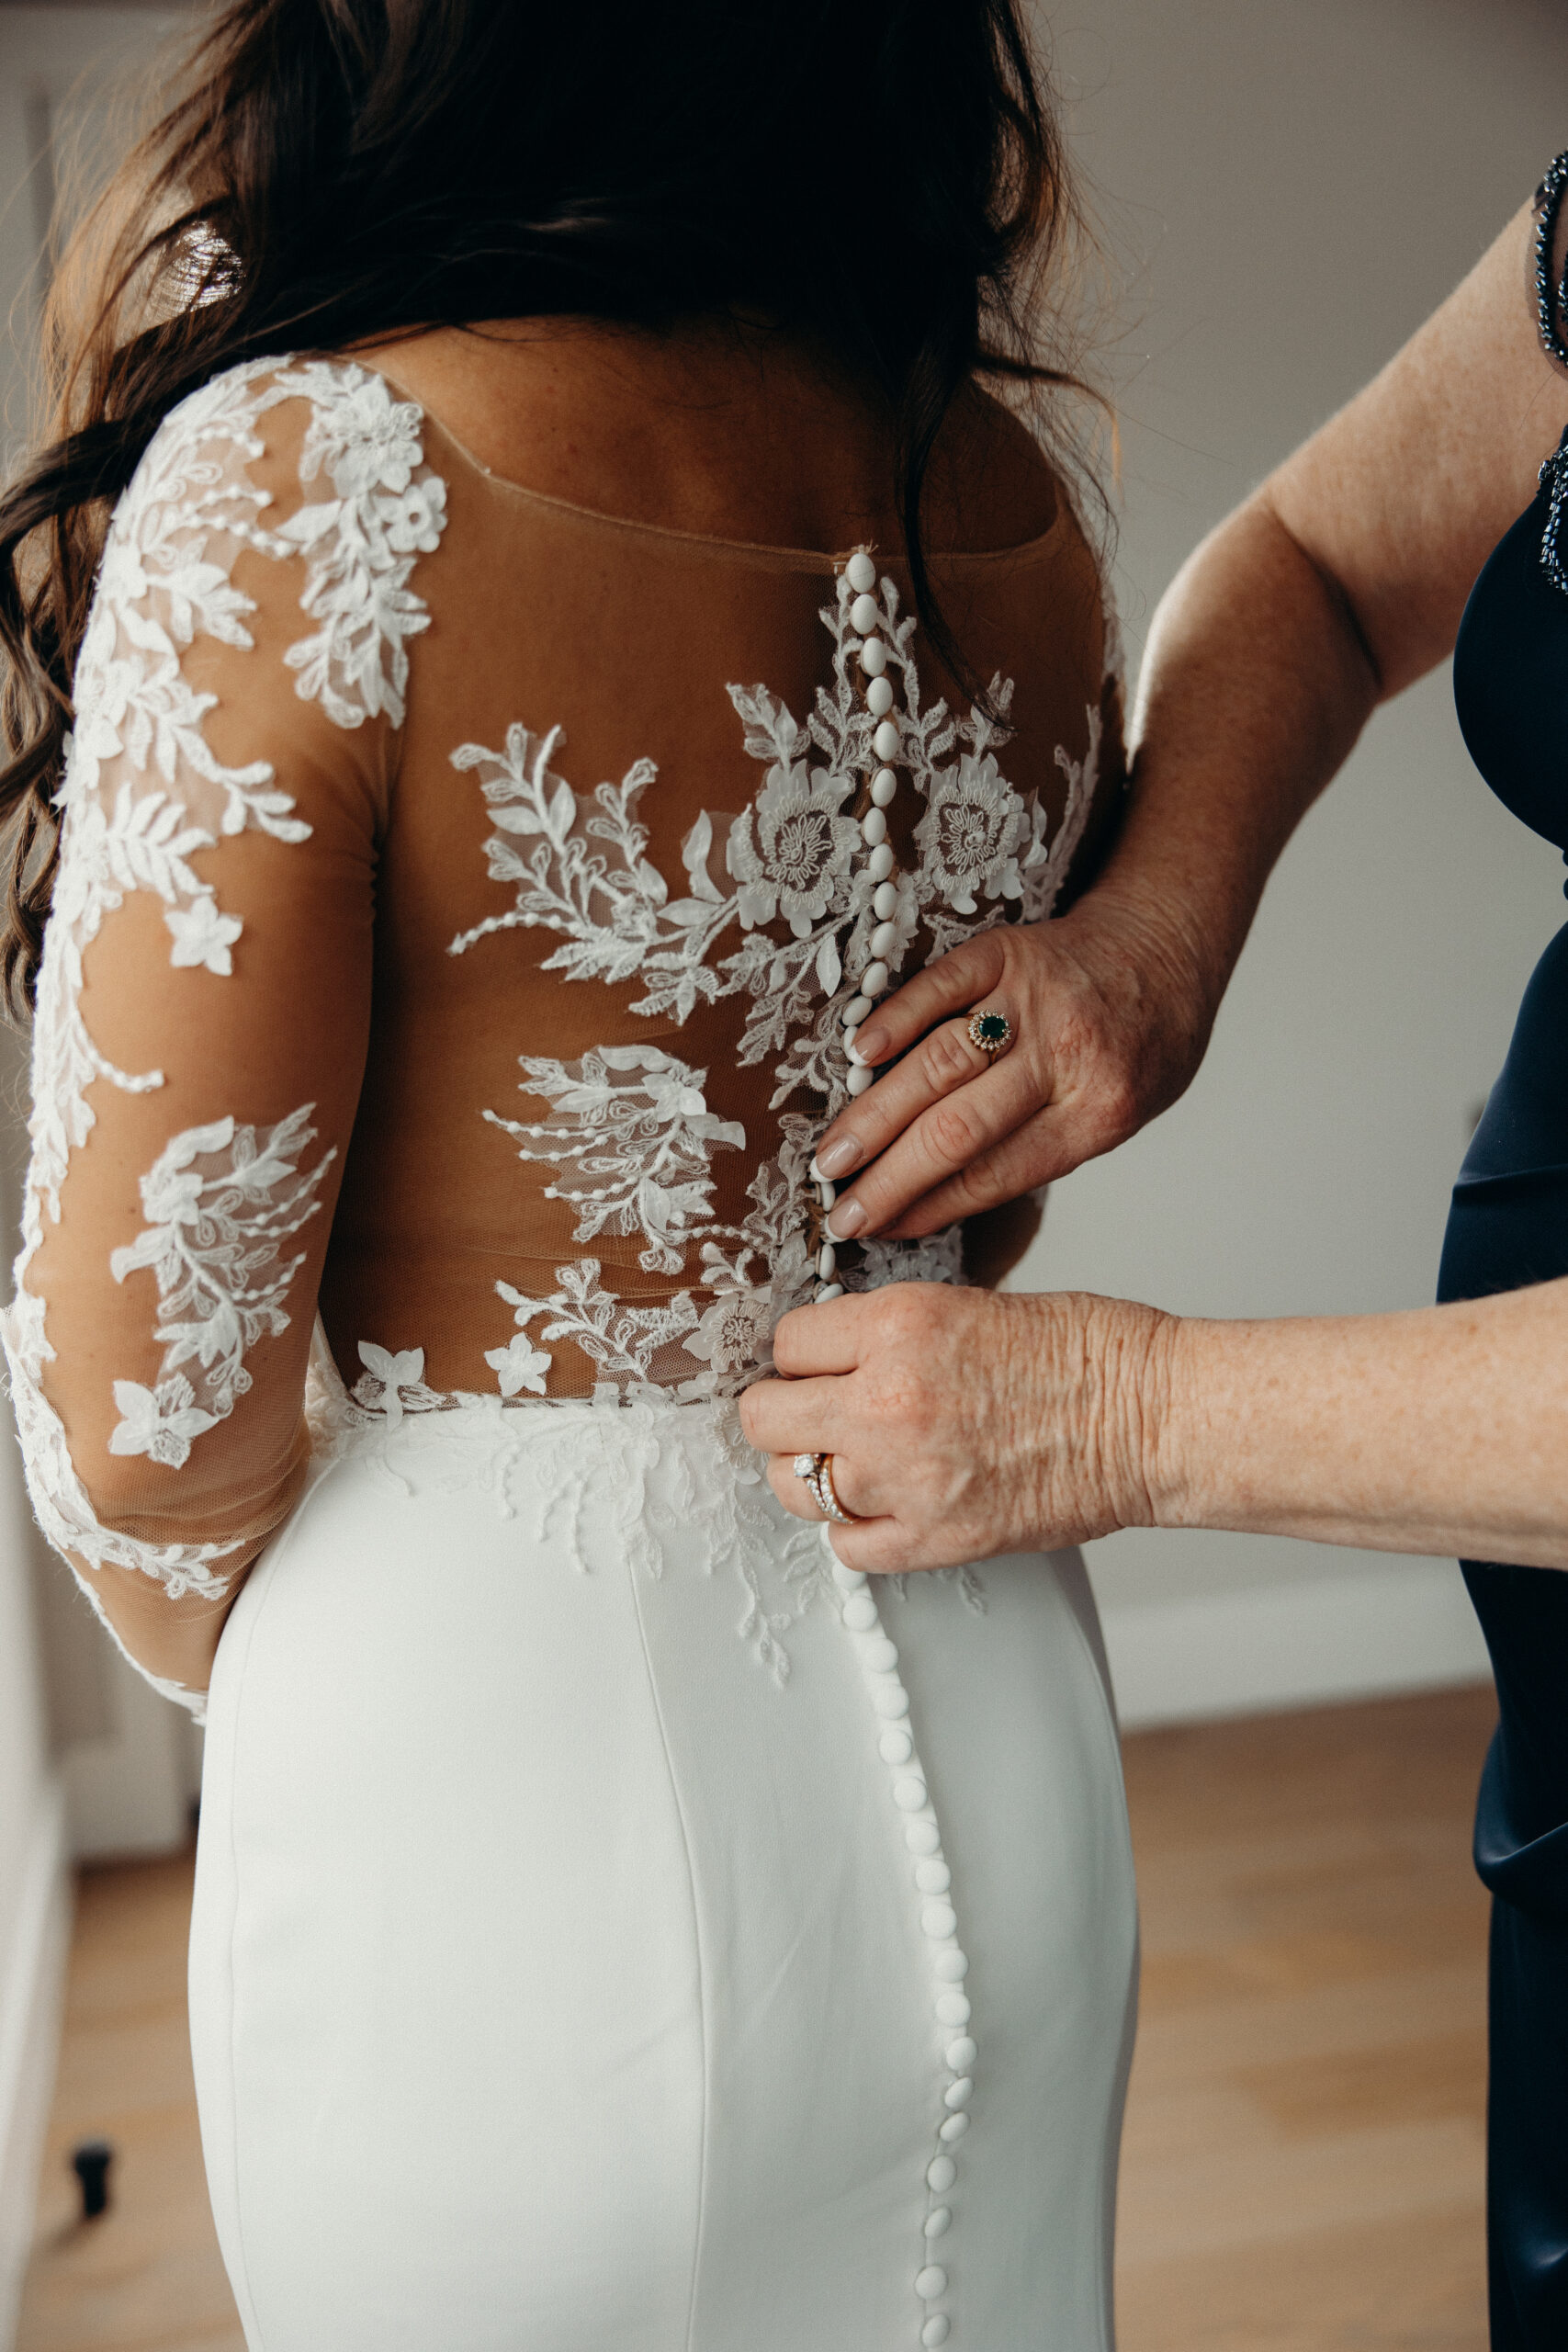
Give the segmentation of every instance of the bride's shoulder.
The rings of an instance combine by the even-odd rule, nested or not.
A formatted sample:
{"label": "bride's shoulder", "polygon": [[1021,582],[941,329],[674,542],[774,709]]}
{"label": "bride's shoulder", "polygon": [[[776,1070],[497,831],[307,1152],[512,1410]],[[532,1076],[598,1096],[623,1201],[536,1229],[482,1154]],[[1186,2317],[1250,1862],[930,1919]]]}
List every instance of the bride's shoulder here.
{"label": "bride's shoulder", "polygon": [[266,505],[289,490],[297,500],[318,480],[342,495],[378,487],[403,490],[422,464],[423,411],[362,353],[298,355],[286,352],[256,357],[218,371],[170,407],[152,434],[121,502],[133,507],[184,495],[208,505],[221,486],[245,481]]}
{"label": "bride's shoulder", "polygon": [[[91,675],[123,636],[138,649],[156,644],[176,664],[198,638],[243,652],[270,636],[283,637],[298,698],[317,702],[334,726],[354,730],[374,717],[401,725],[409,672],[406,640],[428,627],[419,562],[438,549],[446,520],[446,482],[425,459],[423,410],[355,354],[259,356],[214,374],[167,410],[114,507],[100,559],[93,615],[79,663]],[[301,637],[296,624],[302,610],[315,626]]]}

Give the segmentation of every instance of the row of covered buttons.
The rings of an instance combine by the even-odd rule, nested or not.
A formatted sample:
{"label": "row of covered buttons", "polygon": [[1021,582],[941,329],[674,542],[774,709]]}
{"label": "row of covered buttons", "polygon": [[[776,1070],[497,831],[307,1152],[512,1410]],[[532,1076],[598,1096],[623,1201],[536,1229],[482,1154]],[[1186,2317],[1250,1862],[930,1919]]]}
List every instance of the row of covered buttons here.
{"label": "row of covered buttons", "polygon": [[865,1575],[835,1561],[833,1575],[841,1594],[841,1618],[852,1636],[873,1709],[880,1721],[879,1753],[890,1770],[892,1799],[903,1819],[903,1833],[920,1904],[920,1926],[931,1953],[933,2017],[942,2039],[946,2073],[937,2148],[926,2168],[927,2207],[921,2232],[927,2253],[913,2281],[921,2308],[920,2344],[931,2348],[947,2344],[952,2327],[950,2314],[938,2306],[949,2289],[946,2267],[930,2256],[953,2225],[953,2214],[947,2199],[957,2178],[955,2154],[969,2127],[977,2047],[970,2029],[973,2009],[965,1987],[969,1961],[957,1940],[958,1918],[952,1899],[952,1871],[942,1850],[940,1829],[909,1723],[909,1697],[899,1675],[897,1647],[886,1635]]}
{"label": "row of covered buttons", "polygon": [[[887,811],[897,793],[897,776],[891,763],[901,750],[901,733],[896,718],[887,646],[884,637],[885,615],[875,594],[877,571],[871,555],[862,548],[851,557],[844,570],[850,626],[860,636],[859,662],[865,682],[865,705],[875,724],[870,744],[876,764],[869,784],[870,805],[860,823],[876,922],[868,940],[870,960],[858,977],[857,993],[846,1002],[841,1014],[845,1048],[850,1063],[845,1083],[852,1097],[874,1083],[874,1072],[854,1059],[856,1033],[891,981],[888,959],[897,947],[897,931],[892,920],[897,905],[894,852],[887,839]],[[840,1296],[835,1244],[824,1234],[817,1260],[818,1302]],[[835,1204],[835,1188],[828,1180],[818,1179],[818,1199],[824,1215]]]}

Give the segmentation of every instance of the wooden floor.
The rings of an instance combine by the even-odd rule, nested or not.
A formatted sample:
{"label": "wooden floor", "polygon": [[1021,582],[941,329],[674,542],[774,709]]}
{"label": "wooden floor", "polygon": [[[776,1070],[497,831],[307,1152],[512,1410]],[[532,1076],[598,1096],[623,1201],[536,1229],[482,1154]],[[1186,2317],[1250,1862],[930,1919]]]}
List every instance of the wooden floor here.
{"label": "wooden floor", "polygon": [[1489,1688],[1137,1736],[1125,1743],[1145,1928],[1144,2007],[1126,2136],[1121,2209],[1120,2311],[1127,2352],[1483,2352],[1486,2342],[1483,2248],[1485,1899],[1470,1869],[1470,1813],[1495,1707]]}
{"label": "wooden floor", "polygon": [[[26,2286],[17,2352],[243,2352],[243,2341],[213,2233],[201,2162],[186,2028],[185,1953],[191,1894],[192,1858],[88,1869],[80,1873],[62,2059],[42,2173],[37,2243]],[[73,2219],[80,2203],[68,2154],[82,2139],[106,2138],[116,2147],[110,2213],[86,2225]]]}
{"label": "wooden floor", "polygon": [[[1485,1902],[1469,1870],[1469,1811],[1493,1713],[1491,1691],[1465,1691],[1131,1736],[1125,1756],[1145,1919],[1144,2011],[1124,2147],[1119,2256],[1121,2352],[1485,2352],[1482,2228]],[[183,1950],[191,1865],[180,1860],[88,1871],[82,1878],[62,2062],[17,2352],[243,2352],[205,2205],[185,2032]],[[99,2133],[118,2146],[115,2210],[94,2225],[73,2224],[69,2147]]]}

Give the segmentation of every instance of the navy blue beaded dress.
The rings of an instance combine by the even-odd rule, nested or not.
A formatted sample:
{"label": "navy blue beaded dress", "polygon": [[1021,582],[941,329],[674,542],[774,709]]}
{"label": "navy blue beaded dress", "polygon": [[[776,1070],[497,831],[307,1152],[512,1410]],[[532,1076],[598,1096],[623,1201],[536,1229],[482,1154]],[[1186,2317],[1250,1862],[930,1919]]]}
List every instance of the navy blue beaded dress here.
{"label": "navy blue beaded dress", "polygon": [[[1483,1772],[1475,1834],[1475,1864],[1492,1896],[1487,2233],[1494,2352],[1568,2352],[1568,1573],[1468,1560],[1462,1571],[1492,1652],[1501,1720]],[[1464,739],[1486,783],[1524,823],[1568,854],[1568,570],[1562,493],[1568,491],[1568,435],[1544,468],[1539,497],[1495,548],[1472,589],[1455,649],[1455,696]],[[1473,1298],[1568,1275],[1568,925],[1549,944],[1528,985],[1506,1061],[1456,1182],[1440,1268],[1440,1300]],[[1548,347],[1562,361],[1563,290],[1552,291],[1545,265],[1568,172],[1562,157],[1541,189],[1541,313]]]}

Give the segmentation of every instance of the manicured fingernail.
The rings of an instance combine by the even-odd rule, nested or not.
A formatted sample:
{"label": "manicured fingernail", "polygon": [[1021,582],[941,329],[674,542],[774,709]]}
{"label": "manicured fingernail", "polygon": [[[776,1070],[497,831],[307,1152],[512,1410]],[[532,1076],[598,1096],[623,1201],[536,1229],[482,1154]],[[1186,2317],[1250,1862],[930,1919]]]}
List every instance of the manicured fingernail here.
{"label": "manicured fingernail", "polygon": [[862,1229],[866,1222],[866,1212],[858,1201],[851,1200],[835,1206],[828,1220],[828,1229],[836,1239],[848,1240]]}
{"label": "manicured fingernail", "polygon": [[811,1173],[815,1180],[834,1181],[856,1165],[862,1157],[862,1146],[852,1135],[844,1135],[818,1153],[812,1165]]}
{"label": "manicured fingernail", "polygon": [[874,1028],[863,1028],[857,1032],[855,1042],[855,1053],[863,1063],[874,1063],[886,1048],[887,1041],[886,1034]]}

